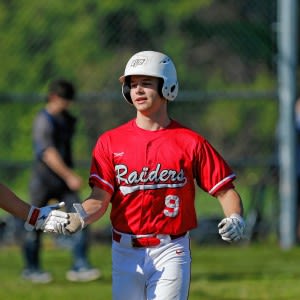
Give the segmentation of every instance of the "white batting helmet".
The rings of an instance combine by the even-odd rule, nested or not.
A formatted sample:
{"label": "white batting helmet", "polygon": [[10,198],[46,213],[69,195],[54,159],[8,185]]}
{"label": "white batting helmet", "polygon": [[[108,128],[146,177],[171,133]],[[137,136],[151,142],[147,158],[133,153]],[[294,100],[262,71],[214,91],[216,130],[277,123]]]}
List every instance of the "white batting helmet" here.
{"label": "white batting helmet", "polygon": [[122,92],[123,96],[128,102],[132,104],[132,101],[130,95],[130,89],[129,82],[126,78],[132,75],[144,75],[148,76],[157,77],[163,79],[162,96],[169,101],[173,101],[176,97],[178,93],[178,85],[176,69],[174,64],[170,58],[166,55],[162,53],[153,51],[143,51],[135,54],[130,58],[126,66],[124,74],[119,79],[122,84]]}

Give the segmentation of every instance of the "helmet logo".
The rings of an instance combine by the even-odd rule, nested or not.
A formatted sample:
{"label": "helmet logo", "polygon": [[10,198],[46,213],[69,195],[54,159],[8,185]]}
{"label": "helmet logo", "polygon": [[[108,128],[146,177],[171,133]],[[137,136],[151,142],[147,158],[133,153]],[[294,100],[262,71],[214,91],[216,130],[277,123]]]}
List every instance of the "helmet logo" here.
{"label": "helmet logo", "polygon": [[147,59],[136,59],[132,61],[130,66],[132,67],[136,67],[140,65],[143,65],[146,60]]}

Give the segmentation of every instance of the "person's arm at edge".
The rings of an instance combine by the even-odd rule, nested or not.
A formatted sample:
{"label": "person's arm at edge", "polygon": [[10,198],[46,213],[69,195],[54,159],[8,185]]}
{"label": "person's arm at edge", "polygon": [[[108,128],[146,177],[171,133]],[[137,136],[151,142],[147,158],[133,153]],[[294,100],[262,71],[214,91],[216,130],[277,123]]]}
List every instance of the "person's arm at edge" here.
{"label": "person's arm at edge", "polygon": [[0,183],[0,207],[9,213],[21,219],[26,220],[31,208],[31,205],[30,205],[21,199],[6,186],[4,184]]}

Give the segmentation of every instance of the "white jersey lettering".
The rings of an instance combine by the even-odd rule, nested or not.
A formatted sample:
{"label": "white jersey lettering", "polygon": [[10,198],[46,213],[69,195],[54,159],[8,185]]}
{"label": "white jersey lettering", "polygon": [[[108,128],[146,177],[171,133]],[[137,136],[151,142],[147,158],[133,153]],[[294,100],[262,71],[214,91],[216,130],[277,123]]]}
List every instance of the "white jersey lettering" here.
{"label": "white jersey lettering", "polygon": [[[140,190],[144,190],[166,188],[180,188],[186,184],[187,180],[182,169],[178,172],[175,170],[169,170],[165,169],[161,170],[161,164],[157,164],[156,168],[154,170],[150,171],[148,167],[143,167],[141,172],[133,171],[130,174],[126,165],[120,164],[115,166],[116,177],[118,184],[124,183],[128,185],[135,184],[132,186],[120,186],[120,190],[124,195]],[[150,183],[146,185],[146,183]]]}

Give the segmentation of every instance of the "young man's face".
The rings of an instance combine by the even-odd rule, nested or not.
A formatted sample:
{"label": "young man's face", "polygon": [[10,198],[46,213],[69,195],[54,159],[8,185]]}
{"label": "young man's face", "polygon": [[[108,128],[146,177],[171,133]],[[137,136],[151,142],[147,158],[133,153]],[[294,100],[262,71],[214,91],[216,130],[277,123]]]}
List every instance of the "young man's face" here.
{"label": "young man's face", "polygon": [[162,105],[166,100],[159,95],[158,90],[159,82],[159,78],[149,76],[139,75],[131,76],[130,85],[130,94],[133,104],[137,110],[137,111],[148,114],[153,113],[159,110]]}

